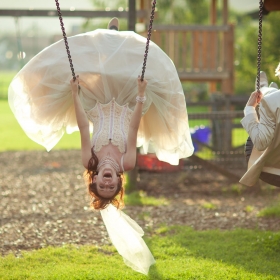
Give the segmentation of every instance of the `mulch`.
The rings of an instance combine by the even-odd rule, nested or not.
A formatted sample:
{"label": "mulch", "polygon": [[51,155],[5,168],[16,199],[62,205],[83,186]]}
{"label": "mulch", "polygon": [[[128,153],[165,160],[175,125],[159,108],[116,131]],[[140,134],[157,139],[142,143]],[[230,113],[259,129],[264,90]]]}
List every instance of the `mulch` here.
{"label": "mulch", "polygon": [[[110,242],[99,212],[89,209],[89,200],[83,178],[84,170],[82,166],[79,151],[52,151],[48,153],[43,151],[5,152],[0,153],[0,190],[1,194],[0,213],[0,249],[3,256],[10,253],[20,255],[22,250],[31,250],[49,246],[61,246],[65,244],[89,244],[101,246]],[[169,205],[151,206],[128,206],[123,210],[135,220],[144,230],[147,236],[151,236],[160,225],[186,225],[198,230],[216,229],[227,230],[239,228],[280,231],[279,218],[264,218],[256,217],[259,211],[279,199],[280,189],[267,186],[263,186],[261,192],[256,192],[253,188],[241,190],[239,185],[233,185],[224,177],[211,171],[202,169],[171,173],[159,173],[139,172],[137,188],[143,190],[149,195],[167,198]],[[205,208],[206,203],[210,204],[210,209]],[[212,210],[211,205],[216,207]]]}

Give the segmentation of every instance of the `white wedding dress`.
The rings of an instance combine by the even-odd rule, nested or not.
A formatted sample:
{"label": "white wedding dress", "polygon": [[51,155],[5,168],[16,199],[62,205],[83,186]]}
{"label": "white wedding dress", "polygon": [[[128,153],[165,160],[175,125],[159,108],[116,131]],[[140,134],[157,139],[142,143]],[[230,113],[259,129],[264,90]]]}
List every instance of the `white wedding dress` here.
{"label": "white wedding dress", "polygon": [[[96,150],[100,150],[105,140],[110,141],[119,148],[121,153],[126,153],[126,144],[129,122],[136,103],[137,90],[137,78],[141,73],[147,39],[130,31],[119,31],[100,29],[68,38],[70,50],[76,75],[80,75],[80,98],[89,120],[93,126],[92,144]],[[56,145],[65,132],[69,133],[78,130],[70,85],[71,73],[63,39],[46,48],[27,63],[11,82],[8,95],[10,107],[22,128],[31,139],[42,145],[49,151]],[[170,58],[154,43],[150,42],[145,78],[148,82],[146,90],[147,99],[143,107],[143,115],[138,132],[137,145],[143,147],[144,152],[152,151],[157,154],[158,159],[175,165],[179,163],[179,159],[190,156],[194,150],[191,139],[184,93],[174,65]],[[140,226],[121,211],[110,205],[100,212],[112,242],[124,259],[125,263],[135,270],[144,274],[148,274],[149,268],[155,261],[149,249],[142,238],[144,233]]]}
{"label": "white wedding dress", "polygon": [[[63,39],[46,48],[29,61],[15,77],[10,85],[8,97],[10,106],[16,118],[27,135],[36,142],[42,145],[49,151],[56,145],[65,132],[69,133],[78,130],[76,120],[70,85],[71,73]],[[137,93],[137,76],[141,74],[146,42],[146,38],[130,31],[123,31],[119,32],[114,30],[99,29],[94,31],[67,38],[76,75],[80,75],[80,97],[85,110],[90,111],[97,103],[108,104],[114,97],[117,104],[122,105],[128,104],[129,109],[133,110]],[[180,159],[190,156],[193,152],[193,147],[191,139],[184,93],[174,65],[170,58],[154,43],[150,42],[145,78],[148,82],[146,93],[147,99],[143,107],[143,115],[138,133],[137,145],[143,147],[144,152],[152,151],[157,155],[158,159],[176,165]]]}

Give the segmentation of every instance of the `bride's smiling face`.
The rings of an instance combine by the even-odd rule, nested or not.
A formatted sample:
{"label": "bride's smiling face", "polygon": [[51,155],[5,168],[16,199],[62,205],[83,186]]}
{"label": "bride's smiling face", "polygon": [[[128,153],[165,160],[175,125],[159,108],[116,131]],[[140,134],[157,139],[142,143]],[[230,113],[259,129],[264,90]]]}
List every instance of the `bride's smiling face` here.
{"label": "bride's smiling face", "polygon": [[110,164],[105,164],[99,169],[98,173],[99,174],[94,176],[93,181],[95,184],[96,182],[97,191],[99,195],[105,198],[110,198],[114,196],[117,190],[119,181],[119,177],[117,176],[116,172],[112,167]]}

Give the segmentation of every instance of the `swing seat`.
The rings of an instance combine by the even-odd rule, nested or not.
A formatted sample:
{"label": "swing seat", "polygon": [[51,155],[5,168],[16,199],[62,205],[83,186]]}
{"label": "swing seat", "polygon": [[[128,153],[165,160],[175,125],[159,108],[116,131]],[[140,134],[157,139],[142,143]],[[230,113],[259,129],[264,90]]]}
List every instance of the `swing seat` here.
{"label": "swing seat", "polygon": [[[246,161],[249,167],[262,155],[263,151],[260,151],[254,150],[254,155],[252,155],[253,148],[254,146],[252,141],[250,137],[248,137],[248,138],[245,145],[245,152],[244,150]],[[280,187],[280,176],[278,175],[266,172],[261,172],[259,179],[263,181],[264,182],[277,187]]]}

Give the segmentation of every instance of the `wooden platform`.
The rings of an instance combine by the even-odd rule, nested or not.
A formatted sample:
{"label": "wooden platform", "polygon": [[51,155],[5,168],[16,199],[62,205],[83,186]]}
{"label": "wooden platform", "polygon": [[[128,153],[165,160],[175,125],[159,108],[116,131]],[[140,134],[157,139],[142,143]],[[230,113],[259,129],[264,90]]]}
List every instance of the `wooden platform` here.
{"label": "wooden platform", "polygon": [[232,25],[218,26],[210,26],[194,25],[190,26],[154,25],[151,40],[161,47],[173,61],[177,70],[181,81],[189,81],[220,82],[222,85],[222,91],[229,94],[233,93],[234,54],[234,29]]}

